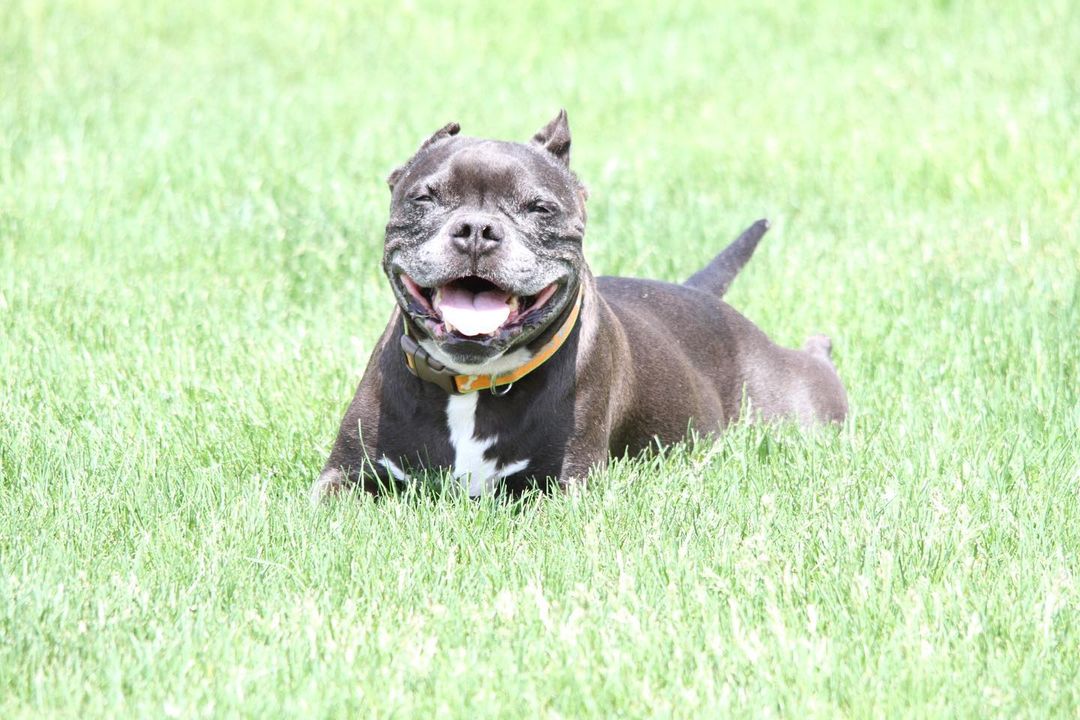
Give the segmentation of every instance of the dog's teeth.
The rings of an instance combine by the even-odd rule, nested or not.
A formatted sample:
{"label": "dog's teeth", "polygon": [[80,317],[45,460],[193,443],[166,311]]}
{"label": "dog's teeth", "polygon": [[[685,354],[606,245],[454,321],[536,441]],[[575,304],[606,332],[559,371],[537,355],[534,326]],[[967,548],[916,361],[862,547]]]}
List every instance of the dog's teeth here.
{"label": "dog's teeth", "polygon": [[443,322],[447,333],[452,332],[456,330],[455,326],[449,321],[444,319]]}
{"label": "dog's teeth", "polygon": [[437,288],[434,293],[431,301],[432,307],[437,312],[441,303],[442,295],[441,288]]}
{"label": "dog's teeth", "polygon": [[519,300],[517,296],[511,296],[507,302],[510,307],[512,311],[517,309],[519,306]]}

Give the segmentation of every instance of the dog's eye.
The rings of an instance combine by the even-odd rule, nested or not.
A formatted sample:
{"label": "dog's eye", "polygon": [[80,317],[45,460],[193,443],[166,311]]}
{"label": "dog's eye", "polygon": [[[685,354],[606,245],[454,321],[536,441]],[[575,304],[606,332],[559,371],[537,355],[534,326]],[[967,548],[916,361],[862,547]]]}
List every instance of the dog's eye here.
{"label": "dog's eye", "polygon": [[417,190],[408,198],[409,202],[417,204],[432,204],[436,202],[437,198],[436,194],[433,188],[428,186]]}
{"label": "dog's eye", "polygon": [[526,209],[530,213],[545,215],[555,214],[556,206],[552,203],[542,200],[533,200],[528,204]]}

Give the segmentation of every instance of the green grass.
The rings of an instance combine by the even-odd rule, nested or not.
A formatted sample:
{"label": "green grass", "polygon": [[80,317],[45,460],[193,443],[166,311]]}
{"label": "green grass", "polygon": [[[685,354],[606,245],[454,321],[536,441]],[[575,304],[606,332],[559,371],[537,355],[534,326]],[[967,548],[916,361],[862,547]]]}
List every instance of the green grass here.
{"label": "green grass", "polygon": [[[0,16],[0,716],[699,717],[1074,716],[1080,711],[1080,134],[1080,6],[1073,2],[701,2],[649,8],[602,0],[580,15],[567,3],[263,3],[9,0]],[[438,496],[340,501],[312,511],[306,496],[393,301],[377,266],[388,195],[382,179],[432,130],[457,119],[466,133],[525,139],[565,104],[571,114],[575,167],[591,189],[587,251],[596,272],[683,279],[759,215],[775,225],[728,299],[780,342],[797,344],[814,331],[832,335],[854,418],[837,436],[754,427],[606,470],[583,495],[534,500],[517,507]]]}

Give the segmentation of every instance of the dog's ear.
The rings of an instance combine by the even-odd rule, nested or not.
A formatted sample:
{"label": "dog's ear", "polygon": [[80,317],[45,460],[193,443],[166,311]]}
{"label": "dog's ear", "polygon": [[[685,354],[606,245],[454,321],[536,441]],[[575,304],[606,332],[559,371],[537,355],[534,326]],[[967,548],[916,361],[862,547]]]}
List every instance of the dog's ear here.
{"label": "dog's ear", "polygon": [[399,180],[414,162],[418,156],[433,145],[443,140],[458,134],[460,131],[460,125],[454,121],[446,125],[437,131],[424,141],[413,156],[403,165],[393,170],[387,179],[387,183],[392,191]]}
{"label": "dog's ear", "polygon": [[565,166],[569,167],[571,137],[566,110],[561,108],[557,116],[553,119],[533,136],[531,142],[535,145],[545,149]]}

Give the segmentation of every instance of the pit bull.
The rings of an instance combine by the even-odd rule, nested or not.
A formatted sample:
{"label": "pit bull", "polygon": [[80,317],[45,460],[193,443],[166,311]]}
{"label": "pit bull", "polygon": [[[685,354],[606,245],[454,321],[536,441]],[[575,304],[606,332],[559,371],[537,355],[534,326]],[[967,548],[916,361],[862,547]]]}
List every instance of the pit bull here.
{"label": "pit bull", "polygon": [[714,434],[738,418],[795,421],[804,424],[841,422],[847,413],[847,396],[831,359],[831,342],[823,336],[812,336],[801,350],[780,347],[721,298],[768,228],[764,219],[752,225],[706,267],[681,284],[645,279],[593,276],[583,256],[587,193],[569,165],[572,136],[563,110],[525,144],[463,136],[454,122],[434,133],[406,163],[388,176],[391,198],[382,266],[397,302],[387,326],[377,342],[322,473],[312,488],[313,500],[353,487],[373,493],[435,475],[451,479],[470,495],[575,485],[613,456],[635,454],[656,443],[676,443],[692,431]]}

